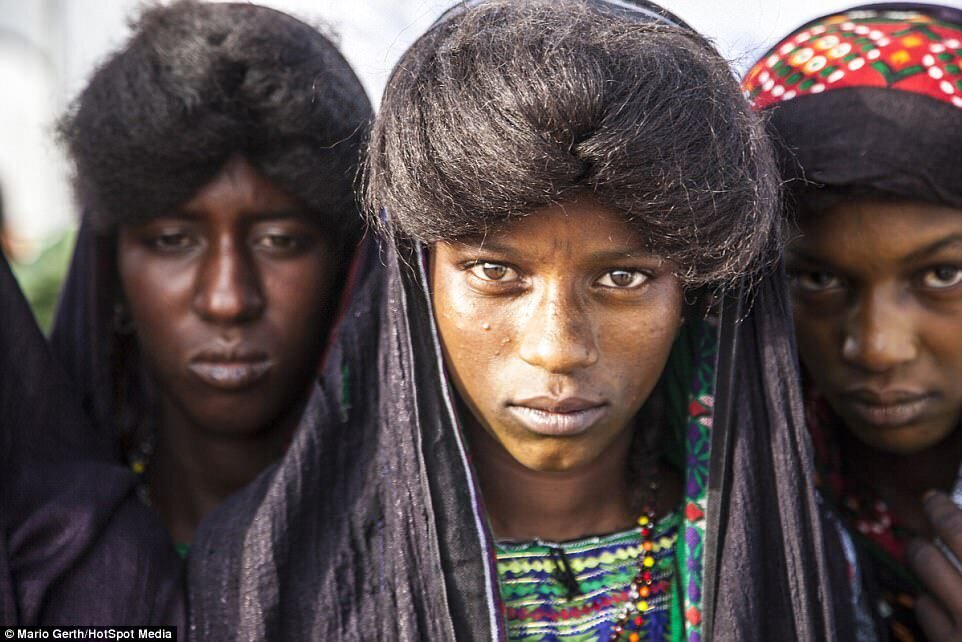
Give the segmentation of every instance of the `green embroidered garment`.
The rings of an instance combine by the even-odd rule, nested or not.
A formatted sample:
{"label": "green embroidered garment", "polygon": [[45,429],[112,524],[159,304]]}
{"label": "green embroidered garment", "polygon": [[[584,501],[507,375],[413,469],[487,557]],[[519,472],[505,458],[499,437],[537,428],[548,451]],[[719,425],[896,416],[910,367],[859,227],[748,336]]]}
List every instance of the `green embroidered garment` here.
{"label": "green embroidered garment", "polygon": [[[611,638],[613,626],[624,611],[633,579],[638,575],[643,543],[639,528],[562,543],[535,541],[518,543],[502,542],[497,543],[497,567],[508,626],[508,637],[513,642],[605,642]],[[653,581],[653,595],[643,603],[643,615],[626,630],[621,639],[629,640],[671,640],[672,619],[678,619],[673,582],[676,560],[675,549],[680,521],[679,513],[672,513],[657,522],[652,536],[654,564],[650,570]]]}

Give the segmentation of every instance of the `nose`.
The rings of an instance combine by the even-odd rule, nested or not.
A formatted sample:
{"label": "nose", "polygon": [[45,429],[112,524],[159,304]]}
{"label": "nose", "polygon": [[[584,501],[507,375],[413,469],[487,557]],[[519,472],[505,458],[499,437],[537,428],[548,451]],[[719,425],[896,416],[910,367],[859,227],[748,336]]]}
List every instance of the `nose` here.
{"label": "nose", "polygon": [[246,322],[258,317],[263,312],[264,300],[258,272],[253,258],[243,245],[230,238],[222,238],[212,244],[203,259],[198,273],[194,301],[194,310],[204,319],[217,324],[233,324]]}
{"label": "nose", "polygon": [[598,361],[599,356],[593,324],[587,312],[574,292],[567,292],[560,284],[546,289],[542,297],[532,300],[529,317],[525,323],[519,353],[525,362],[554,374],[567,374],[592,365]]}
{"label": "nose", "polygon": [[894,293],[870,292],[857,303],[848,321],[842,348],[842,357],[854,366],[870,372],[882,373],[915,359],[917,355],[917,342],[909,310],[900,307]]}

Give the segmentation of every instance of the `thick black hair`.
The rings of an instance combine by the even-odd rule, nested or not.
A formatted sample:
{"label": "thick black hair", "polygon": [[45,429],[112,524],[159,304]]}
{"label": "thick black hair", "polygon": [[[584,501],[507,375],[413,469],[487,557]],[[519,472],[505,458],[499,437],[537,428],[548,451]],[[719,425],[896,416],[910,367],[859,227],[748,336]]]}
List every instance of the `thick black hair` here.
{"label": "thick black hair", "polygon": [[683,26],[674,26],[585,0],[490,0],[450,13],[406,51],[390,79],[372,132],[365,172],[365,201],[369,215],[392,234],[428,243],[482,234],[503,222],[586,191],[622,213],[646,238],[652,250],[675,262],[684,285],[727,284],[756,271],[773,256],[779,241],[778,174],[763,126],[751,112],[729,67],[706,40]]}
{"label": "thick black hair", "polygon": [[75,187],[81,207],[98,232],[109,234],[121,225],[168,213],[188,200],[236,154],[244,155],[260,172],[315,212],[331,232],[347,243],[359,238],[362,228],[354,188],[361,147],[373,112],[358,78],[330,40],[314,28],[283,13],[251,4],[220,4],[181,0],[172,4],[147,8],[131,25],[134,32],[127,44],[100,67],[62,120],[59,130],[75,166]]}

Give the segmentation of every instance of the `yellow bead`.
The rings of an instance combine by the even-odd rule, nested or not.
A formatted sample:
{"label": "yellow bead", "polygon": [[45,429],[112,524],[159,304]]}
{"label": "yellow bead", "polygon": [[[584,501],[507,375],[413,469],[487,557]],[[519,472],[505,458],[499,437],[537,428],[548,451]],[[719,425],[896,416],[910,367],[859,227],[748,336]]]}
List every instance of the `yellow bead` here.
{"label": "yellow bead", "polygon": [[654,558],[650,556],[646,556],[643,561],[644,566],[648,568],[651,568],[654,564]]}
{"label": "yellow bead", "polygon": [[636,606],[639,611],[641,612],[645,612],[648,610],[649,606],[648,602],[644,600],[637,602]]}
{"label": "yellow bead", "polygon": [[131,466],[134,473],[139,475],[144,473],[145,468],[145,464],[141,461],[134,461]]}
{"label": "yellow bead", "polygon": [[640,516],[638,520],[639,525],[644,526],[648,525],[649,523],[649,518],[646,516]]}

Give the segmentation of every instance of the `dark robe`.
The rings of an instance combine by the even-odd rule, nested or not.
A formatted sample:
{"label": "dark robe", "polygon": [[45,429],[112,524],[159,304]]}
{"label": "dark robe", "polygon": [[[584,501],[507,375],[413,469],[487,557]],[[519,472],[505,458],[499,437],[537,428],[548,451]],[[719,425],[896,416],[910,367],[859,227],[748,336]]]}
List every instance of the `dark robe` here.
{"label": "dark robe", "polygon": [[136,477],[113,457],[109,442],[90,425],[75,388],[54,358],[4,260],[0,262],[0,514],[0,623],[7,625],[176,625],[183,631],[185,618],[181,564],[160,521],[138,501],[135,493]]}

